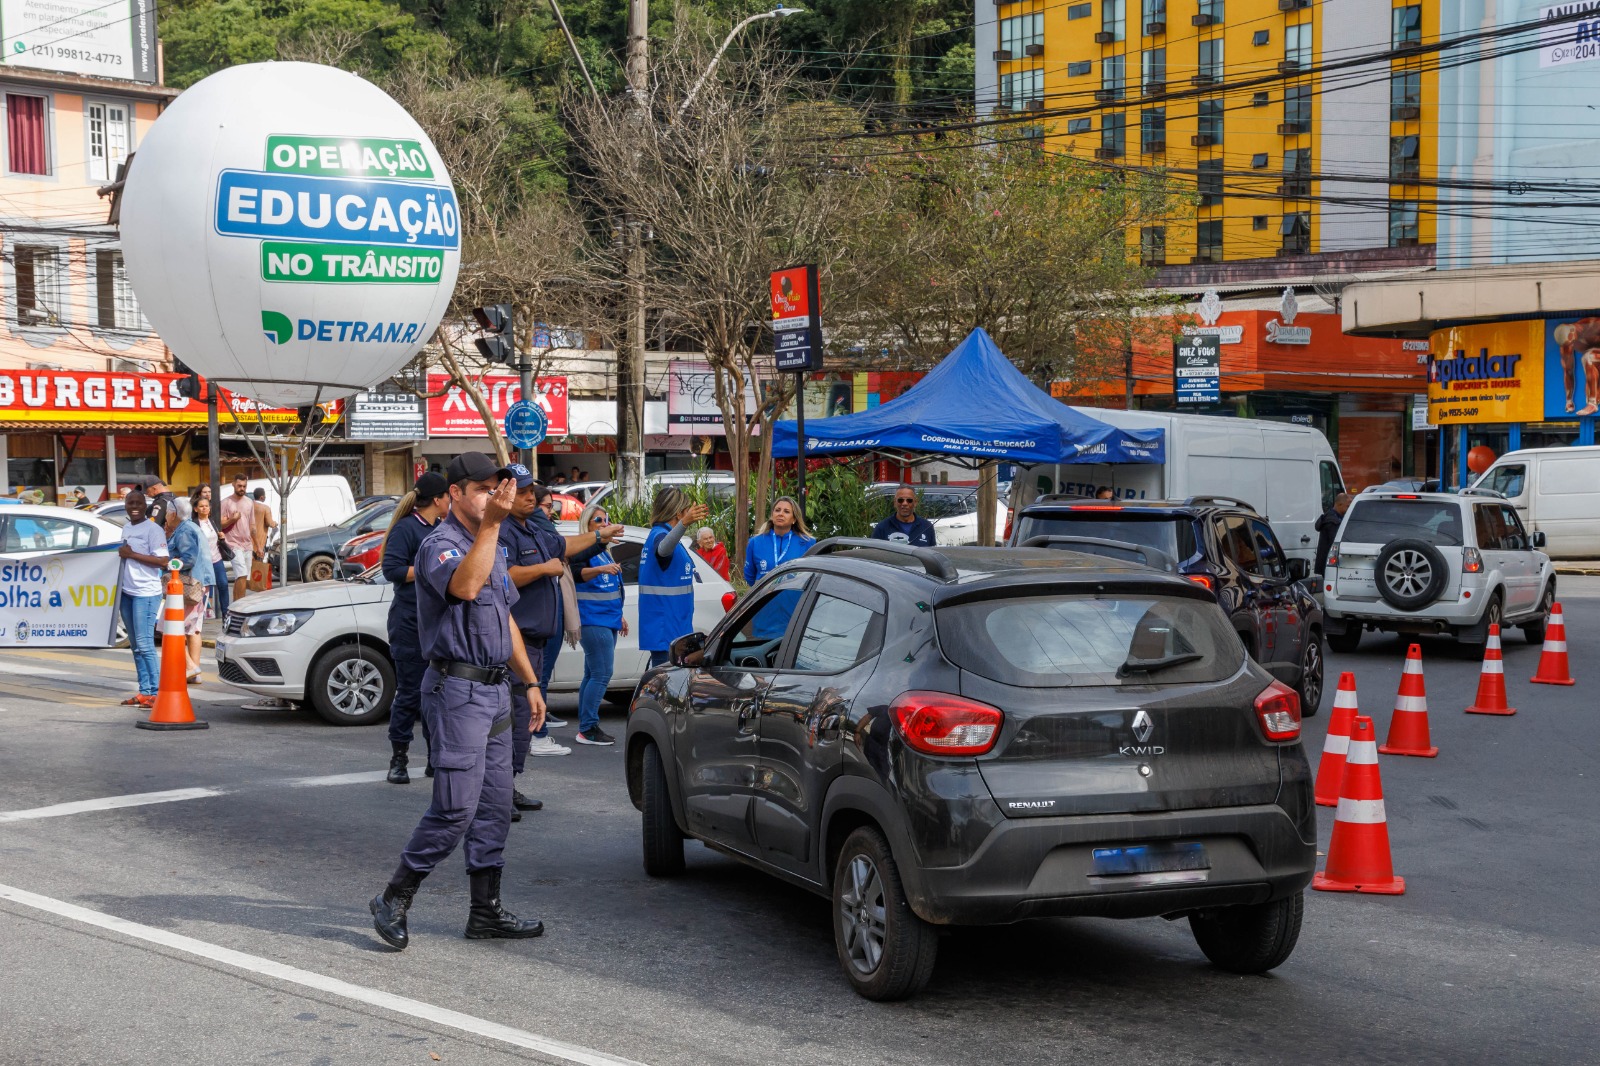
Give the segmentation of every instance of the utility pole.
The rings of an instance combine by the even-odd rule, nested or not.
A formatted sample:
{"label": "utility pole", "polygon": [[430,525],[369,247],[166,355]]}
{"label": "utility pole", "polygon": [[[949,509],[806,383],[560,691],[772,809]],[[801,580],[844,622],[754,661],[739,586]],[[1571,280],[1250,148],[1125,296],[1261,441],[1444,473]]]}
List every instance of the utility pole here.
{"label": "utility pole", "polygon": [[[622,499],[638,498],[644,494],[645,360],[645,278],[644,221],[626,215],[622,229],[622,239],[625,243],[625,297],[627,301],[627,326],[618,362],[617,391],[617,480]],[[648,22],[648,0],[628,0],[628,15],[625,74],[641,132],[651,120],[649,90]]]}

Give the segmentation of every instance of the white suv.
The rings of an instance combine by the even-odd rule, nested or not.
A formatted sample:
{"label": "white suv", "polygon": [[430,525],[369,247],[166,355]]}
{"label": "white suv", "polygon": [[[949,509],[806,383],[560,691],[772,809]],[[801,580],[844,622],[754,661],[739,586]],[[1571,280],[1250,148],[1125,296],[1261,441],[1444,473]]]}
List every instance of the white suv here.
{"label": "white suv", "polygon": [[1543,551],[1544,534],[1526,532],[1514,508],[1495,492],[1468,489],[1459,494],[1367,491],[1352,500],[1329,555],[1323,585],[1326,633],[1330,647],[1339,652],[1354,651],[1365,628],[1391,632],[1449,634],[1466,643],[1484,643],[1490,623],[1520,627],[1530,644],[1542,641],[1557,587],[1550,559]]}

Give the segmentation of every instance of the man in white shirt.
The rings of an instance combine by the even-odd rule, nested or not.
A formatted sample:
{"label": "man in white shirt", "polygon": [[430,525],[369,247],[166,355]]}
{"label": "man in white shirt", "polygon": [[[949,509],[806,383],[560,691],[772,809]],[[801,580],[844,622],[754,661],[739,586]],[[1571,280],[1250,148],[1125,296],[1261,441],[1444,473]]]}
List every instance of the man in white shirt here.
{"label": "man in white shirt", "polygon": [[123,560],[119,578],[119,610],[130,642],[138,678],[138,694],[122,702],[127,706],[152,706],[159,688],[159,652],[155,644],[155,630],[162,611],[164,589],[163,581],[168,552],[165,531],[147,517],[148,500],[140,490],[133,490],[123,499],[128,522],[123,528],[119,557]]}

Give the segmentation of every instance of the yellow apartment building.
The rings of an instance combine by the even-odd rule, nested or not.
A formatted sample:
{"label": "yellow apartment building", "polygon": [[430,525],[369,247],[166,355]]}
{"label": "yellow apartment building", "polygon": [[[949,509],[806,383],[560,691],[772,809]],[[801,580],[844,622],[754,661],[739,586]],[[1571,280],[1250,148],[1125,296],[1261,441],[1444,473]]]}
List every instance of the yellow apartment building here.
{"label": "yellow apartment building", "polygon": [[[1172,218],[1130,236],[1130,248],[1148,265],[1212,264],[1433,245],[1434,219],[1418,202],[1430,200],[1436,160],[1437,78],[1428,44],[1438,38],[1438,4],[1424,0],[975,0],[978,108],[998,115],[1037,113],[1038,122],[1021,124],[1051,147],[1111,166],[1163,171],[1188,194]],[[1285,274],[1304,273],[1305,265],[1284,264]]]}

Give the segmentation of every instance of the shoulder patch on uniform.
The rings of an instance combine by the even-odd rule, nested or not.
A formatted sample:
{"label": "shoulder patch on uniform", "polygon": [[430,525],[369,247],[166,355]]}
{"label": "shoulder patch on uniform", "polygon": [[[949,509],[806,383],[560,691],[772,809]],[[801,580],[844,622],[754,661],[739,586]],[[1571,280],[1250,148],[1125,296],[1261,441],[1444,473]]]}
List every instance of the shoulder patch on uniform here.
{"label": "shoulder patch on uniform", "polygon": [[442,564],[450,560],[461,558],[461,552],[456,549],[447,549],[439,554],[437,558],[437,562]]}

